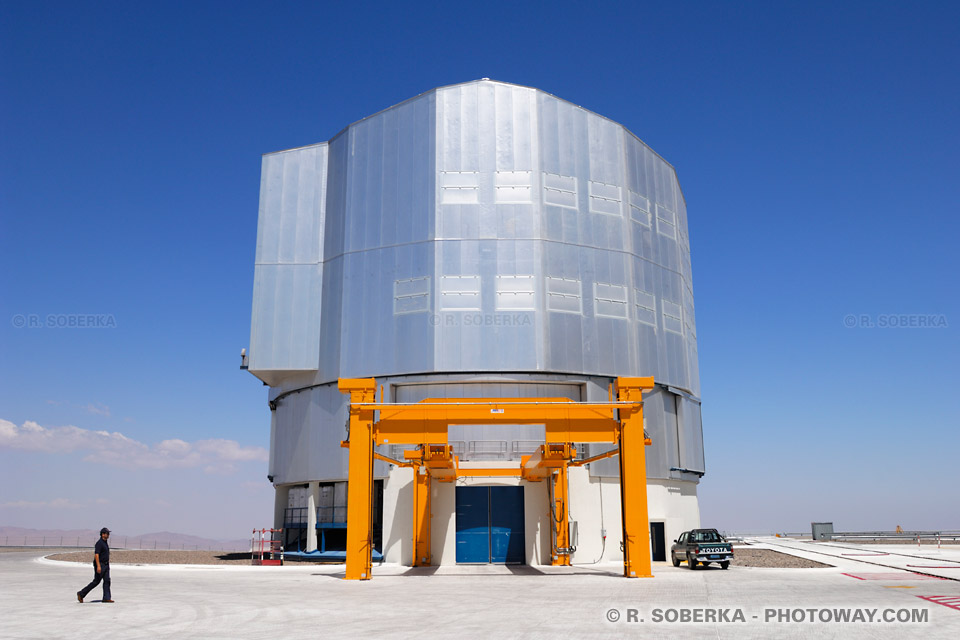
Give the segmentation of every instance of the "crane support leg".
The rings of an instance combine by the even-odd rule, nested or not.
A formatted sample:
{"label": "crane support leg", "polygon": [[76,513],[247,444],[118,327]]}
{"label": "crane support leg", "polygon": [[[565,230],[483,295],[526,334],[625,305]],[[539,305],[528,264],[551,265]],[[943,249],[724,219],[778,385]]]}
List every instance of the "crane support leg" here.
{"label": "crane support leg", "polygon": [[413,566],[431,566],[431,476],[429,470],[425,467],[416,464],[414,468],[414,476],[413,487],[414,491],[413,538]]}
{"label": "crane support leg", "polygon": [[[645,457],[645,438],[643,426],[643,409],[642,404],[619,409],[620,420],[619,449],[623,536],[624,546],[624,576],[629,578],[640,577],[652,577],[651,555],[647,495]],[[644,390],[653,386],[652,378],[619,378],[618,401],[640,400]]]}
{"label": "crane support leg", "polygon": [[340,379],[339,391],[350,394],[351,404],[349,411],[349,459],[347,515],[346,579],[359,580],[371,580],[372,556],[372,502],[374,446],[373,437],[373,410],[356,404],[361,403],[372,403],[375,399],[376,388],[374,379]]}
{"label": "crane support leg", "polygon": [[563,463],[557,470],[553,477],[552,516],[556,545],[552,557],[552,565],[557,566],[569,566],[571,553],[570,547],[569,524],[569,513],[568,509],[569,501],[567,464]]}

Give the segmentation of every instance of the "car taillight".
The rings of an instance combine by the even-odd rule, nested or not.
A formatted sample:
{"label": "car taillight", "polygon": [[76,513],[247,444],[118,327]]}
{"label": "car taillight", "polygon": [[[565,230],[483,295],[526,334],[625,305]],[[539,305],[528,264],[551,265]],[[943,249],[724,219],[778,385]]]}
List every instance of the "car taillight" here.
{"label": "car taillight", "polygon": [[695,545],[694,548],[694,553],[699,555],[700,551],[699,545]]}

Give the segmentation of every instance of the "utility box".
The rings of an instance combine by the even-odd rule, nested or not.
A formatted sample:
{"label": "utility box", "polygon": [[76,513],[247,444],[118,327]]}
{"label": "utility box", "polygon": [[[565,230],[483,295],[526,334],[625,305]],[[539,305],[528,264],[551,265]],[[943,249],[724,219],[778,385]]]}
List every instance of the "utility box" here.
{"label": "utility box", "polygon": [[833,523],[831,522],[821,522],[819,523],[815,522],[811,523],[812,527],[812,537],[814,541],[831,540],[834,532]]}
{"label": "utility box", "polygon": [[290,487],[288,494],[288,508],[306,508],[308,504],[308,489],[307,485],[299,485]]}
{"label": "utility box", "polygon": [[334,485],[334,507],[333,511],[334,515],[333,522],[347,522],[347,503],[348,487],[347,482],[336,482]]}

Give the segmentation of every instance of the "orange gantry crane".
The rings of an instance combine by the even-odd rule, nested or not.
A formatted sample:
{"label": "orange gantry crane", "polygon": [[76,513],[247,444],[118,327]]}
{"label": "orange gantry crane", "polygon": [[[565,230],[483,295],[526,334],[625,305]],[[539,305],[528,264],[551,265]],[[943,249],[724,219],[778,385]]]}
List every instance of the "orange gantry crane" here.
{"label": "orange gantry crane", "polygon": [[[644,446],[651,443],[644,435],[642,393],[654,388],[653,377],[619,377],[606,402],[575,402],[565,398],[496,398],[428,399],[415,403],[386,403],[376,400],[376,379],[339,379],[338,390],[350,396],[348,439],[340,445],[349,448],[347,523],[346,579],[370,580],[373,545],[371,531],[374,458],[414,469],[413,532],[414,567],[431,564],[430,516],[430,481],[453,482],[459,477],[515,476],[525,480],[550,482],[550,507],[553,526],[551,556],[553,565],[569,565],[572,550],[566,518],[568,502],[567,468],[619,454],[624,563],[624,577],[652,577]],[[487,425],[496,423],[545,425],[545,442],[535,454],[523,457],[518,468],[462,469],[448,442],[448,425]],[[608,443],[617,445],[616,449],[577,462],[574,443]],[[406,450],[404,462],[378,454],[373,447],[385,444],[418,446],[415,450]]]}

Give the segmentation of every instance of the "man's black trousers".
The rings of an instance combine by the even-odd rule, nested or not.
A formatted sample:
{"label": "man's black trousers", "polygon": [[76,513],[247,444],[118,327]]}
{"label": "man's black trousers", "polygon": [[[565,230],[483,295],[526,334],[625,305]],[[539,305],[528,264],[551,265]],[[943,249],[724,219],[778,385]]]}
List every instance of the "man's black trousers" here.
{"label": "man's black trousers", "polygon": [[96,573],[96,567],[94,564],[94,571],[95,573],[93,581],[85,587],[79,592],[82,597],[86,597],[88,593],[96,587],[102,580],[103,584],[103,600],[112,600],[110,589],[111,582],[108,564],[103,564],[101,573]]}

